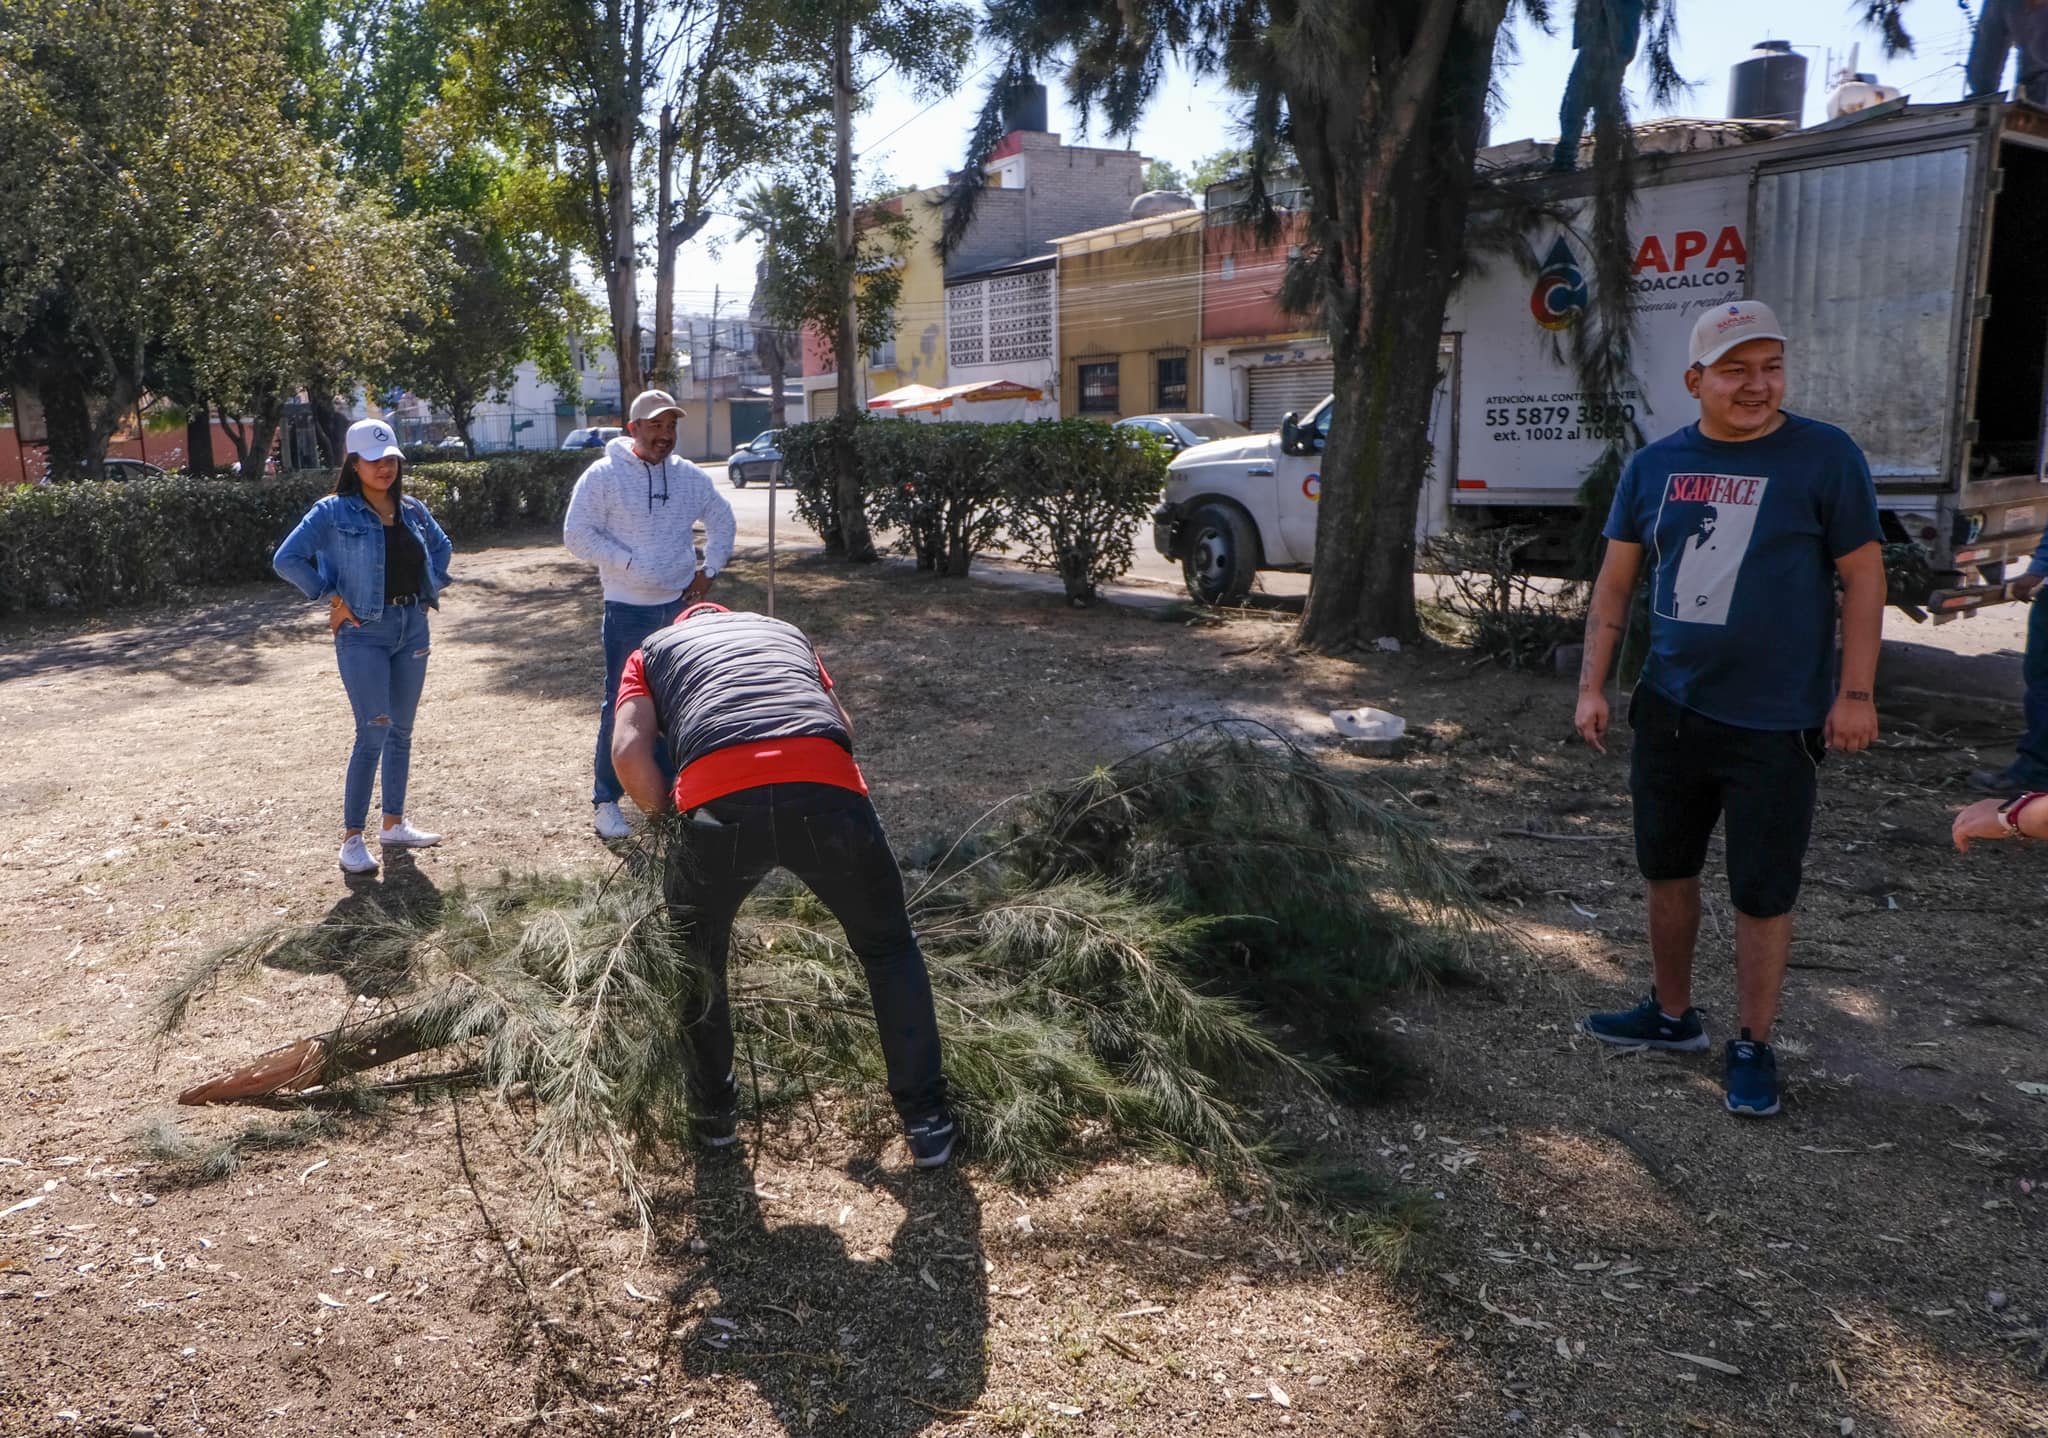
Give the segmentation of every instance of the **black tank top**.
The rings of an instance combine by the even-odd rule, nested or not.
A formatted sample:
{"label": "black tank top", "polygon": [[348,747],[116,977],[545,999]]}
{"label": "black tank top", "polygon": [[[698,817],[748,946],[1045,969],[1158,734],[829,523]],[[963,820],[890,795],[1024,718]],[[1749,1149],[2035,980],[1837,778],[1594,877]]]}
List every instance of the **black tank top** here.
{"label": "black tank top", "polygon": [[425,557],[422,545],[401,518],[384,526],[385,546],[385,603],[421,597],[424,589],[425,571]]}

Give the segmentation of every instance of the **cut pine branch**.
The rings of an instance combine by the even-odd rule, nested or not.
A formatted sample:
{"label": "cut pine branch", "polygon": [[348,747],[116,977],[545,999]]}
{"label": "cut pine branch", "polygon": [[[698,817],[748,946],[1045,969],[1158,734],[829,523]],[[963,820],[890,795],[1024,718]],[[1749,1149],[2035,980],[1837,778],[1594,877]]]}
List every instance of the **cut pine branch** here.
{"label": "cut pine branch", "polygon": [[225,1075],[191,1087],[178,1096],[179,1105],[195,1106],[246,1101],[282,1094],[295,1094],[326,1086],[369,1069],[401,1059],[435,1046],[409,1017],[402,1016],[365,1025],[349,1026],[306,1038],[266,1054]]}

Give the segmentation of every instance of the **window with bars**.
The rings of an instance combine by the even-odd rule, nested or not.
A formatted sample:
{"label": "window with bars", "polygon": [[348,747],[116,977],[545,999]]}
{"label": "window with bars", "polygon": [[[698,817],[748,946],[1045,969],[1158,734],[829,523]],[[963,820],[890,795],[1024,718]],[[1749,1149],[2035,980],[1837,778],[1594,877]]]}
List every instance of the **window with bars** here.
{"label": "window with bars", "polygon": [[1078,368],[1080,399],[1079,408],[1081,413],[1120,413],[1118,361],[1096,363],[1082,363]]}
{"label": "window with bars", "polygon": [[1188,407],[1188,360],[1185,355],[1158,357],[1156,364],[1156,408],[1163,412],[1185,411]]}

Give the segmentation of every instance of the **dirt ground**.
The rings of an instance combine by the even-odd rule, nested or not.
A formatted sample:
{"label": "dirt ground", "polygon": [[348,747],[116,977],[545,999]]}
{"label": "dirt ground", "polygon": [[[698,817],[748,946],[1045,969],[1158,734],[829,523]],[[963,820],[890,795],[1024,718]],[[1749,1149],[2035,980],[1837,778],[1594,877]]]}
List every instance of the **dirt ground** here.
{"label": "dirt ground", "polygon": [[[1399,1101],[1357,1115],[1328,1141],[1364,1154],[1430,1210],[1403,1268],[1324,1264],[1178,1169],[1107,1162],[1049,1192],[1011,1192],[966,1166],[918,1176],[894,1137],[832,1109],[747,1130],[746,1161],[674,1163],[650,1246],[595,1169],[544,1247],[535,1247],[521,1116],[478,1095],[398,1100],[372,1116],[338,1114],[210,1184],[148,1159],[139,1132],[168,1114],[194,1137],[245,1130],[250,1111],[173,1111],[180,1088],[335,1019],[346,999],[333,975],[269,971],[160,1048],[150,1039],[152,998],[204,948],[263,924],[421,898],[505,868],[590,869],[608,860],[588,832],[587,783],[598,673],[595,581],[548,543],[466,554],[442,614],[415,749],[412,814],[449,841],[372,879],[345,882],[333,863],[348,720],[322,621],[276,585],[227,592],[158,611],[0,635],[0,1270],[0,1434],[352,1434],[586,1433],[1192,1435],[1297,1429],[1341,1434],[2011,1434],[2048,1432],[2048,1095],[2041,937],[2048,861],[2037,847],[1950,853],[1945,828],[1974,745],[2006,738],[2011,714],[1898,700],[1879,751],[1829,763],[1781,1033],[1787,1111],[1773,1124],[1738,1124],[1719,1110],[1718,1057],[1616,1055],[1574,1035],[1576,1017],[1644,990],[1643,895],[1626,837],[1625,762],[1568,741],[1570,685],[1433,648],[1352,665],[1292,656],[1274,619],[1212,622],[882,569],[849,575],[803,559],[786,566],[781,610],[816,636],[859,723],[864,765],[899,846],[966,826],[993,801],[1224,714],[1258,717],[1322,743],[1328,708],[1368,701],[1407,715],[1418,734],[1406,756],[1368,764],[1395,803],[1435,824],[1514,930],[1460,982],[1357,1017],[1403,1047],[1418,1078]],[[1717,894],[1703,935],[1700,994],[1717,1031],[1732,1011],[1729,907]],[[724,598],[751,600],[744,560]]]}

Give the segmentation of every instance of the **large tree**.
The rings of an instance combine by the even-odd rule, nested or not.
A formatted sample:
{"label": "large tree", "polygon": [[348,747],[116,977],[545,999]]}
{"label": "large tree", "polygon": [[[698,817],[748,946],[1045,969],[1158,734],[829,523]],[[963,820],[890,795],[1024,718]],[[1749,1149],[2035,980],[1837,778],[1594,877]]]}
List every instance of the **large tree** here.
{"label": "large tree", "polygon": [[[383,386],[411,391],[450,413],[471,450],[474,407],[507,393],[519,362],[530,360],[555,384],[573,393],[578,378],[568,356],[570,330],[587,322],[589,308],[575,284],[565,251],[577,234],[576,190],[554,162],[551,133],[533,123],[530,111],[495,104],[495,77],[477,94],[469,62],[483,35],[488,11],[465,0],[300,0],[291,20],[291,59],[298,81],[288,109],[309,133],[331,147],[346,178],[381,197],[397,215],[419,219],[424,284],[410,295],[399,321],[404,338],[373,377]],[[316,414],[335,420],[331,386],[310,387]]]}
{"label": "large tree", "polygon": [[[858,410],[856,370],[860,351],[858,296],[863,235],[855,207],[853,120],[871,83],[883,73],[895,72],[920,96],[941,95],[958,85],[973,38],[973,12],[956,0],[784,0],[781,29],[782,46],[812,74],[826,77],[830,103],[833,147],[831,205],[836,262],[829,275],[835,290],[836,314],[820,331],[828,337],[837,375],[837,411],[843,422]],[[850,442],[842,433],[835,449],[838,542],[847,558],[863,561],[875,559]]]}
{"label": "large tree", "polygon": [[254,457],[260,465],[288,386],[349,368],[379,346],[380,303],[407,281],[409,244],[376,204],[342,187],[320,151],[280,113],[287,87],[281,15],[259,0],[12,0],[0,32],[0,344],[19,362],[41,353],[49,362],[23,381],[45,401],[58,468],[97,468],[111,434],[135,409],[157,348],[181,351],[201,392],[257,416]]}
{"label": "large tree", "polygon": [[[776,86],[775,9],[733,0],[508,0],[487,10],[468,63],[466,82],[476,100],[501,112],[519,114],[547,133],[554,158],[570,178],[577,196],[577,244],[603,283],[624,404],[649,384],[647,369],[673,370],[671,297],[678,249],[697,234],[746,170],[795,142],[782,124],[801,98]],[[652,218],[657,320],[651,337],[642,323],[643,223]],[[643,364],[643,347],[652,342],[651,365]]]}
{"label": "large tree", "polygon": [[[1222,78],[1243,97],[1250,210],[1271,223],[1267,181],[1290,148],[1309,200],[1304,261],[1289,297],[1310,308],[1329,333],[1336,368],[1335,397],[1327,434],[1313,588],[1299,633],[1304,645],[1327,652],[1347,652],[1387,635],[1414,635],[1414,533],[1418,499],[1429,460],[1428,423],[1442,316],[1459,272],[1477,148],[1503,24],[1519,12],[1541,26],[1552,22],[1546,0],[990,0],[986,32],[1013,57],[992,86],[949,217],[948,237],[960,235],[982,183],[982,164],[1000,136],[1002,104],[1032,70],[1064,69],[1070,98],[1087,114],[1100,111],[1113,134],[1133,133],[1170,60]],[[1595,131],[1615,165],[1624,169],[1628,113],[1619,61],[1593,67]],[[1608,253],[1595,261],[1609,275],[1626,262],[1626,182],[1597,187],[1595,229]],[[1655,4],[1645,55],[1655,89],[1675,81],[1669,53],[1676,0]],[[1865,16],[1899,44],[1898,0],[1863,0]],[[1602,334],[1626,350],[1626,318]]]}

